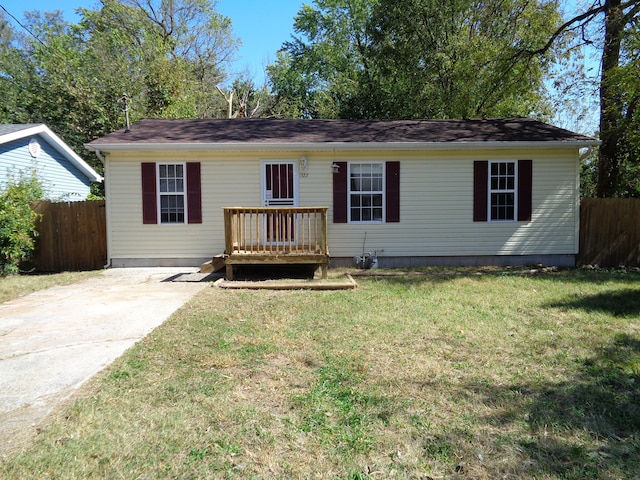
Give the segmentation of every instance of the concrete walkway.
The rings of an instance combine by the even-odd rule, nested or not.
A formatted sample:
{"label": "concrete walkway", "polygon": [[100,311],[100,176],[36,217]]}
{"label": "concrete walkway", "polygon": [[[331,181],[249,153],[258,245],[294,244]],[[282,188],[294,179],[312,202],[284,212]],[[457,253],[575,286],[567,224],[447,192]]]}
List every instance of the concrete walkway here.
{"label": "concrete walkway", "polygon": [[133,268],[106,270],[99,276],[71,285],[47,289],[0,305],[0,456],[10,453],[31,439],[46,416],[59,404],[68,398],[86,381],[117,358],[166,319],[195,294],[211,284],[199,281],[205,276],[196,274],[197,268]]}

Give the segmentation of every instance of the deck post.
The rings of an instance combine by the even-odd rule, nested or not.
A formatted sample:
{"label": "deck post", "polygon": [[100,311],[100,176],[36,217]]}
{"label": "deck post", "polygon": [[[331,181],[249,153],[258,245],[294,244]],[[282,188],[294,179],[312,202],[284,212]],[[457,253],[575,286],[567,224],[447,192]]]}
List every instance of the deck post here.
{"label": "deck post", "polygon": [[226,265],[226,280],[229,281],[233,281],[233,265],[228,263]]}
{"label": "deck post", "polygon": [[231,208],[224,208],[224,212],[225,246],[225,255],[231,255],[233,252],[233,225],[232,227],[233,220],[233,216]]}

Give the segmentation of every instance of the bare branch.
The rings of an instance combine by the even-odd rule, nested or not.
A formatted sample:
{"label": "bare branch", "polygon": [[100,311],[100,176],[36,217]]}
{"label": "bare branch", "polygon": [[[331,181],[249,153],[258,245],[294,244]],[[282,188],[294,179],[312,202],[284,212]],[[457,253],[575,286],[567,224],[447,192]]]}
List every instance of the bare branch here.
{"label": "bare branch", "polygon": [[[607,0],[604,4],[597,6],[594,4],[592,8],[583,13],[572,18],[559,27],[552,35],[544,46],[535,50],[526,50],[521,52],[517,55],[529,55],[533,56],[546,53],[552,46],[559,36],[571,28],[574,24],[584,22],[582,26],[593,19],[597,15],[606,11],[608,7]],[[631,21],[640,11],[640,1],[636,0],[629,0],[626,2],[621,3],[619,8],[623,10],[630,7],[634,7],[630,11],[626,13],[624,17],[625,23]]]}
{"label": "bare branch", "polygon": [[555,31],[544,46],[535,50],[526,50],[519,52],[519,56],[524,54],[532,56],[543,54],[547,52],[552,46],[559,36],[569,29],[574,24],[585,21],[589,21],[597,15],[605,11],[606,7],[604,5],[589,10],[580,15],[574,17],[566,22]]}
{"label": "bare branch", "polygon": [[626,13],[624,17],[625,23],[627,23],[631,21],[639,12],[640,14],[640,2],[636,0],[634,1],[630,1],[622,5],[621,8],[623,9],[633,5],[633,7],[630,11]]}
{"label": "bare branch", "polygon": [[227,103],[228,107],[228,118],[233,118],[233,110],[232,112],[233,98],[234,94],[233,90],[230,90],[228,95],[224,92],[222,91],[220,87],[216,85],[216,88],[221,95],[223,96]]}
{"label": "bare branch", "polygon": [[260,101],[258,98],[257,102],[256,107],[252,110],[250,114],[250,118],[253,118],[255,114],[258,110],[260,106]]}

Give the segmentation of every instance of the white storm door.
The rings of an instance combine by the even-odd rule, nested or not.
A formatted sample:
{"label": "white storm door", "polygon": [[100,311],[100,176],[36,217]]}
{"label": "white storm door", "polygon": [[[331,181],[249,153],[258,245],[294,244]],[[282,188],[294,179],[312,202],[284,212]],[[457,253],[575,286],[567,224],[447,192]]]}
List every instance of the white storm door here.
{"label": "white storm door", "polygon": [[[262,171],[263,183],[262,187],[263,193],[263,205],[269,207],[294,207],[298,205],[297,162],[289,161],[264,161]],[[266,237],[266,243],[282,245],[289,244],[295,244],[295,216],[285,211],[277,214],[266,215],[264,230]]]}
{"label": "white storm door", "polygon": [[298,201],[297,196],[297,171],[296,173],[297,162],[281,161],[279,162],[263,162],[263,205],[272,207],[283,206],[297,206]]}

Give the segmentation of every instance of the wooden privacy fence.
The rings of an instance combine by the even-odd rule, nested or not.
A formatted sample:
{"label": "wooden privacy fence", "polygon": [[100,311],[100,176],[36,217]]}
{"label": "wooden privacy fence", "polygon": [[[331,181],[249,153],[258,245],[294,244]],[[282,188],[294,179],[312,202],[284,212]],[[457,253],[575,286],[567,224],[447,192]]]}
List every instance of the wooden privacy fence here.
{"label": "wooden privacy fence", "polygon": [[37,224],[38,236],[34,262],[35,269],[39,272],[54,272],[102,269],[107,262],[106,225],[105,203],[103,199],[99,201],[69,202],[54,203],[47,201],[41,201],[34,204],[33,209],[42,216]]}
{"label": "wooden privacy fence", "polygon": [[580,250],[577,261],[577,265],[597,265],[601,267],[640,266],[640,199],[606,199],[586,198],[581,200],[580,215]]}

